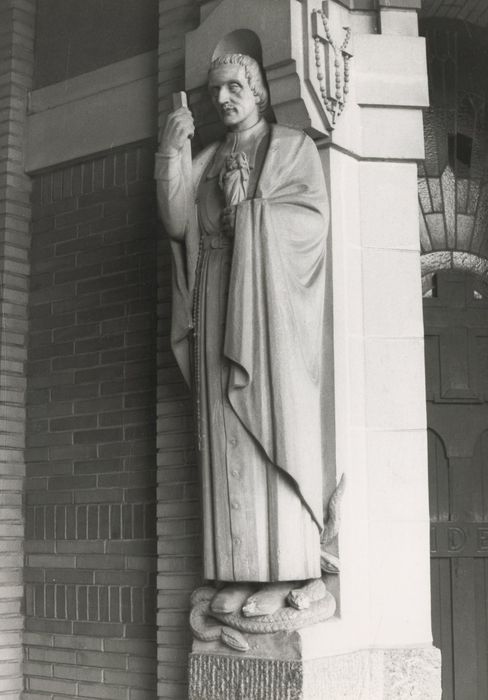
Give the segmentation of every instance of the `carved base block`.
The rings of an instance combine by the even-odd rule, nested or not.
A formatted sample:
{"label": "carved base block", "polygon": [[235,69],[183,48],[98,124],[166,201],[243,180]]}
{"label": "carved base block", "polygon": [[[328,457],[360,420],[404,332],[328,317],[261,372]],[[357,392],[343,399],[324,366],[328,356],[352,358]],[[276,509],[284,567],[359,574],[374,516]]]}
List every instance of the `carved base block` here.
{"label": "carved base block", "polygon": [[261,658],[231,653],[200,653],[194,652],[190,655],[189,678],[189,700],[405,700],[415,698],[426,700],[441,700],[441,663],[439,650],[432,647],[399,649],[366,650],[309,660]]}

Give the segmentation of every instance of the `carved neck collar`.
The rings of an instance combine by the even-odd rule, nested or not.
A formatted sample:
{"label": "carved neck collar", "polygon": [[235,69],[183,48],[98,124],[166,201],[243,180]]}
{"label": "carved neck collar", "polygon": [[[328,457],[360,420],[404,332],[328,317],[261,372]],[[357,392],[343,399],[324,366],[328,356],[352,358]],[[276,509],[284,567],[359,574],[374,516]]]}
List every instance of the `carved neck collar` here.
{"label": "carved neck collar", "polygon": [[265,119],[261,117],[256,124],[240,131],[231,131],[227,132],[225,142],[227,147],[233,152],[244,150],[248,148],[250,143],[255,142],[257,138],[265,134],[268,130],[268,125]]}
{"label": "carved neck collar", "polygon": [[249,128],[239,132],[227,132],[225,140],[221,143],[214,156],[206,175],[207,179],[218,176],[227,155],[238,152],[243,152],[246,154],[250,169],[254,168],[257,149],[262,139],[268,132],[270,127],[267,121],[262,117],[256,124]]}

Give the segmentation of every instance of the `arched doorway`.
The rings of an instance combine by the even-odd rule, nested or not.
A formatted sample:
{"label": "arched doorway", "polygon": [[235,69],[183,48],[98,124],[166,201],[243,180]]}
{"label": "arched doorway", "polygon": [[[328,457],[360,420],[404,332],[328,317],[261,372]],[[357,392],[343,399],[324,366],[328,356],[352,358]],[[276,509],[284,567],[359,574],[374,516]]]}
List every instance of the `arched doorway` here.
{"label": "arched doorway", "polygon": [[452,3],[427,0],[422,13],[421,32],[426,38],[429,78],[430,108],[424,112],[425,160],[419,167],[420,238],[422,253],[429,445],[430,509],[432,524],[432,617],[434,642],[442,651],[443,700],[486,700],[488,696],[488,290],[488,87],[485,68],[488,55],[488,35],[474,2],[457,3],[454,15],[451,10]]}
{"label": "arched doorway", "polygon": [[432,610],[434,642],[442,650],[443,672],[443,700],[486,700],[488,696],[488,369],[488,287],[482,279],[464,270],[450,269],[433,274],[424,299],[424,310],[429,440],[429,482],[431,529]]}

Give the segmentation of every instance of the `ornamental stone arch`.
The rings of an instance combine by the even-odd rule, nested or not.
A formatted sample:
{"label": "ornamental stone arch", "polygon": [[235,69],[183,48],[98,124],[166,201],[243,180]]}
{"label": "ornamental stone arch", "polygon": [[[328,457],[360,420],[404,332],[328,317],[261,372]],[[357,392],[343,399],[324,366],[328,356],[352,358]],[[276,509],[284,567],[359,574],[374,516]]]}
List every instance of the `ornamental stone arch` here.
{"label": "ornamental stone arch", "polygon": [[474,288],[474,292],[477,298],[485,297],[488,286],[488,259],[484,257],[468,252],[453,250],[441,250],[439,251],[425,253],[421,256],[422,290],[424,297],[433,296],[435,287],[435,276],[438,272],[451,270],[469,273],[475,277]]}
{"label": "ornamental stone arch", "polygon": [[474,274],[482,288],[486,282],[488,266],[488,86],[484,72],[488,50],[488,39],[485,28],[488,23],[488,11],[477,2],[438,3],[427,0],[423,6],[420,29],[426,38],[429,76],[430,105],[424,112],[425,159],[419,166],[419,210],[422,275],[424,295],[432,294],[435,273],[442,270],[461,270]]}

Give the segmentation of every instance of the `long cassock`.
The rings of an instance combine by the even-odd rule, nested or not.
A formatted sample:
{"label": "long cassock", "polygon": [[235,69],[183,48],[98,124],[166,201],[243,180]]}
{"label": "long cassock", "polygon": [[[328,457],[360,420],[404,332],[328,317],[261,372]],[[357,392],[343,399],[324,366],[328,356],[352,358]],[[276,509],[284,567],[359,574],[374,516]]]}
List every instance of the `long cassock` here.
{"label": "long cassock", "polygon": [[[172,343],[178,363],[195,396],[199,438],[199,457],[202,478],[205,578],[222,581],[280,581],[303,580],[320,576],[320,533],[322,526],[322,476],[324,468],[323,351],[326,243],[328,227],[328,202],[322,168],[316,146],[303,132],[263,121],[243,132],[229,132],[224,142],[210,145],[193,161],[193,186],[185,180],[180,156],[157,155],[156,174],[161,215],[173,245],[173,298]],[[234,237],[221,233],[220,216],[225,203],[219,180],[228,154],[245,154],[250,167],[246,198],[237,205]]]}

